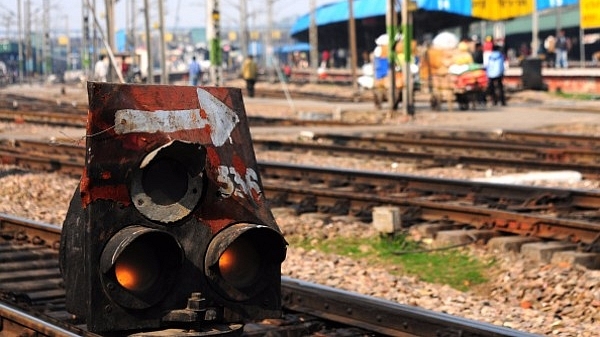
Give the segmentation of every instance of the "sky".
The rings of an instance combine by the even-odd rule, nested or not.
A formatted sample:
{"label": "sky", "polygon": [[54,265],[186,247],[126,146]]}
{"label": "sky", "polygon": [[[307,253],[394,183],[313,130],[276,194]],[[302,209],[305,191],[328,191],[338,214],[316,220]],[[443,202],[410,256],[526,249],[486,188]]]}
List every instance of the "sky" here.
{"label": "sky", "polygon": [[[43,7],[44,1],[50,1],[51,27],[53,31],[64,33],[67,28],[74,34],[81,31],[82,21],[82,3],[96,3],[97,9],[96,14],[102,26],[105,20],[100,17],[104,11],[105,0],[4,0],[0,0],[0,38],[4,37],[8,19],[12,31],[16,31],[18,7],[20,1],[23,8],[28,1],[31,3],[31,12],[40,11]],[[164,0],[165,26],[169,28],[176,27],[180,28],[205,26],[206,0]],[[286,19],[292,24],[294,19],[309,12],[312,0],[271,0],[273,4],[273,16],[275,22]],[[137,24],[143,27],[144,21],[143,9],[144,0],[118,0],[115,5],[116,29],[126,28],[126,12],[130,11],[132,1],[136,2],[136,6],[140,11],[137,17]],[[219,0],[222,26],[235,26],[239,20],[239,5],[241,0]],[[266,5],[268,0],[247,0],[247,11],[250,17],[248,24],[249,28],[267,22],[267,14]],[[148,0],[152,11],[158,13],[158,0]],[[316,6],[346,0],[315,0]],[[155,13],[153,23],[159,23]]]}

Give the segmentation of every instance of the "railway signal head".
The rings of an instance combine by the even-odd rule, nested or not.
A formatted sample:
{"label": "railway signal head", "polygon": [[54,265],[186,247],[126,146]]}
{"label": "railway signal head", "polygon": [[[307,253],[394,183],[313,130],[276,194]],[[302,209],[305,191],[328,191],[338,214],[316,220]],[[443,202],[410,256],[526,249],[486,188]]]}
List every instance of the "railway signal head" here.
{"label": "railway signal head", "polygon": [[89,330],[95,332],[127,331],[181,327],[187,329],[280,315],[280,266],[285,257],[286,244],[265,202],[244,110],[240,90],[228,88],[208,88],[88,83],[89,105],[85,166],[79,187],[72,199],[63,228],[61,243],[60,265],[65,283],[68,310],[85,319]]}

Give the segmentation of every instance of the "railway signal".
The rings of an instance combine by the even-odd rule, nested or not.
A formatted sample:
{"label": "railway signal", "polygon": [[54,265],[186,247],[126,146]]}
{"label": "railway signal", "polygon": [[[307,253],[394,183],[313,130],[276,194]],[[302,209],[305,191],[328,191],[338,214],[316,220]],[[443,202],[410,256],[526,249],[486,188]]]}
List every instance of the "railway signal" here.
{"label": "railway signal", "polygon": [[86,163],[79,187],[73,197],[63,227],[60,260],[66,291],[67,310],[86,320],[89,331],[104,332],[175,329],[230,332],[240,328],[239,322],[247,318],[256,319],[280,316],[281,298],[280,288],[281,264],[285,258],[286,244],[265,201],[246,119],[240,90],[227,88],[127,85],[89,82],[88,87],[89,105],[86,148]]}

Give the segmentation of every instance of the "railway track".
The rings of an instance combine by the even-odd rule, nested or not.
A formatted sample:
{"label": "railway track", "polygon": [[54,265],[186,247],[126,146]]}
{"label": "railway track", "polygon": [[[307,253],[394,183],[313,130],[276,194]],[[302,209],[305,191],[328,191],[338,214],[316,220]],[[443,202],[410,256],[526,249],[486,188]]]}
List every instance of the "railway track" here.
{"label": "railway track", "polygon": [[[282,282],[283,318],[246,324],[244,336],[260,336],[284,333],[289,336],[310,336],[314,335],[341,336],[375,336],[379,335],[406,336],[535,336],[531,334],[387,301],[283,277]],[[65,292],[58,267],[59,244],[61,231],[59,227],[4,214],[0,214],[0,325],[0,335],[8,336],[100,336],[86,331],[83,319],[65,311]]]}
{"label": "railway track", "polygon": [[[253,142],[256,149],[304,153],[308,152],[330,156],[376,159],[413,165],[418,168],[445,167],[459,165],[476,169],[500,168],[509,171],[531,170],[536,171],[556,171],[565,170],[578,172],[586,179],[600,179],[600,141],[595,136],[541,133],[506,130],[498,133],[437,131],[433,132],[415,132],[399,134],[388,133],[371,136],[361,136],[337,134],[314,134],[312,138],[295,141],[286,141],[255,138]],[[52,143],[22,140],[9,145],[0,143],[0,151],[11,152],[26,151],[57,155],[57,151],[62,152],[68,151],[68,158],[83,158],[83,148],[64,141],[57,140]],[[286,125],[285,121],[271,121],[264,119],[264,124],[281,122]]]}
{"label": "railway track", "polygon": [[[67,102],[58,100],[54,102],[43,99],[0,93],[0,121],[73,127],[85,127],[87,120],[87,104],[80,104],[76,102]],[[349,123],[341,121],[329,120],[312,120],[256,117],[249,117],[250,126],[270,126],[274,125],[285,126],[325,126],[348,125]],[[351,101],[351,98],[334,95],[320,93],[304,92],[294,92],[295,99],[314,99],[325,100],[331,102],[346,102]],[[284,94],[279,90],[273,90],[265,89],[257,93],[257,96],[264,98],[285,98]]]}
{"label": "railway track", "polygon": [[[335,214],[349,214],[370,221],[373,207],[387,205],[398,207],[402,215],[402,223],[407,227],[417,222],[427,221],[444,223],[449,221],[456,224],[456,228],[471,228],[571,242],[578,245],[580,250],[586,252],[600,252],[600,227],[597,222],[599,216],[597,212],[600,207],[600,192],[594,191],[500,184],[434,178],[412,175],[295,165],[265,161],[258,163],[267,198],[273,206],[282,205],[295,207],[299,213],[318,211]],[[84,161],[84,149],[80,146],[18,141],[14,144],[16,150],[12,152],[7,150],[0,152],[4,162],[18,165],[30,169],[45,171],[58,171],[78,176]]]}
{"label": "railway track", "polygon": [[255,147],[260,150],[307,152],[365,159],[376,159],[394,162],[409,163],[421,168],[454,166],[459,164],[467,167],[479,169],[500,168],[513,171],[532,170],[544,171],[567,170],[579,172],[587,179],[596,179],[600,177],[600,154],[598,137],[572,136],[581,144],[587,143],[590,147],[574,146],[565,146],[561,142],[569,139],[562,135],[546,134],[541,142],[515,142],[505,141],[501,138],[482,133],[465,135],[455,138],[451,134],[447,137],[437,136],[432,133],[415,133],[402,134],[387,134],[371,136],[362,136],[331,134],[316,134],[308,140],[288,141],[261,139],[254,139]]}

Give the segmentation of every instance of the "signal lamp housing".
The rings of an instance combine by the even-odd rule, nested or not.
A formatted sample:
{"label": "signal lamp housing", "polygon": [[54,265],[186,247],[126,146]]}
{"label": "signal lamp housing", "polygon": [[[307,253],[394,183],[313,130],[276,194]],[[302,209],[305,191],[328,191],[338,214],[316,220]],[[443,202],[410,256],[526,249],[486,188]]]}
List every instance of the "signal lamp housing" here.
{"label": "signal lamp housing", "polygon": [[281,312],[280,266],[285,257],[286,243],[266,203],[249,132],[240,89],[181,86],[133,85],[88,82],[89,106],[86,145],[86,163],[79,186],[72,199],[63,226],[59,261],[65,285],[67,310],[84,320],[90,332],[114,335],[146,335],[154,330],[175,329],[202,331],[238,332],[241,321],[279,316]]}

